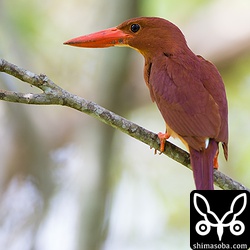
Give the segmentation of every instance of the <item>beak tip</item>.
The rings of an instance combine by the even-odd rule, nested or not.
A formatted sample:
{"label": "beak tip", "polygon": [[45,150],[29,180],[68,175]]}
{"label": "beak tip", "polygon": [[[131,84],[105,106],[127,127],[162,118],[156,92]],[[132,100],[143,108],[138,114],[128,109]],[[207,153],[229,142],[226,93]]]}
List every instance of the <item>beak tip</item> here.
{"label": "beak tip", "polygon": [[72,39],[71,39],[67,41],[64,42],[63,45],[66,45],[79,47],[83,47],[85,46],[81,46],[81,41],[79,41],[79,38],[74,38]]}
{"label": "beak tip", "polygon": [[64,43],[63,41],[63,45],[70,45],[70,42],[69,41],[65,41]]}

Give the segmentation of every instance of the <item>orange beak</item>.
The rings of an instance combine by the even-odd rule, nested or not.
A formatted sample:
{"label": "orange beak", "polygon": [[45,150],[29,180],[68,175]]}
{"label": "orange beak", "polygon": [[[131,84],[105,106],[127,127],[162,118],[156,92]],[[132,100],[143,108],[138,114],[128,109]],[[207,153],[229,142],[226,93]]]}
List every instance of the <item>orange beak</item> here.
{"label": "orange beak", "polygon": [[128,42],[128,39],[132,37],[131,35],[127,34],[120,30],[115,27],[111,28],[94,33],[88,35],[82,36],[68,40],[68,41],[64,42],[65,45],[69,45],[73,46],[91,48],[101,48],[115,46],[127,46]]}

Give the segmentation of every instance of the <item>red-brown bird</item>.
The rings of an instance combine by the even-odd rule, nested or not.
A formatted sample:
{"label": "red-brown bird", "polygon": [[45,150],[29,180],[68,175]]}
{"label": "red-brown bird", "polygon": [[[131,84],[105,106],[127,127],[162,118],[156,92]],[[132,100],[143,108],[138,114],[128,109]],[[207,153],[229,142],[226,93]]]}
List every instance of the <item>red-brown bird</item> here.
{"label": "red-brown bird", "polygon": [[171,136],[179,138],[185,145],[190,153],[191,164],[197,189],[213,189],[213,169],[218,167],[217,156],[218,158],[218,145],[221,141],[226,160],[228,156],[228,110],[225,89],[222,78],[214,65],[200,56],[195,55],[187,45],[184,35],[176,25],[164,19],[152,17],[141,17],[128,20],[117,26],[88,35],[78,37],[65,42],[64,44],[81,47],[95,48],[99,48],[115,46],[125,46],[130,47],[140,52],[145,57],[144,78],[149,89],[152,100],[156,103],[166,123],[166,134],[158,133],[161,143],[161,151],[164,151],[165,140]]}

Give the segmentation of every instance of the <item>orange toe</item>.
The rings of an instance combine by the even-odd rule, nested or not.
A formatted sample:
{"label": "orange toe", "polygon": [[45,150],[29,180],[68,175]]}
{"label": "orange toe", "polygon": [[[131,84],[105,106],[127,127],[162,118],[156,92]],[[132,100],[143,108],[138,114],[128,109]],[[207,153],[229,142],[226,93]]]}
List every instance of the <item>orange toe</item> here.
{"label": "orange toe", "polygon": [[219,167],[218,160],[219,150],[217,150],[217,151],[214,158],[213,162],[214,168],[215,169],[217,170]]}
{"label": "orange toe", "polygon": [[158,135],[158,137],[160,141],[160,151],[161,153],[164,152],[165,148],[165,144],[166,140],[171,136],[167,133],[163,133],[159,132]]}

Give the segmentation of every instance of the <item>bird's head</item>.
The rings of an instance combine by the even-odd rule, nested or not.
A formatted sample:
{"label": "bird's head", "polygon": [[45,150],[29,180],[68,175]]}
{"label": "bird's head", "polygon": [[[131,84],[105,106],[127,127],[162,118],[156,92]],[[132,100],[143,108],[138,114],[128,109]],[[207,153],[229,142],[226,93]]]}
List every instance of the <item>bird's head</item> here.
{"label": "bird's head", "polygon": [[141,17],[137,18],[130,19],[115,27],[111,28],[87,35],[82,36],[68,40],[64,44],[73,46],[91,48],[101,48],[115,46],[124,46],[131,47],[137,50],[146,57],[151,57],[155,55],[159,52],[164,53],[168,53],[172,54],[178,49],[183,49],[183,47],[186,47],[186,42],[184,36],[177,26],[166,20],[161,18],[151,17]]}

